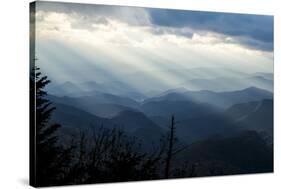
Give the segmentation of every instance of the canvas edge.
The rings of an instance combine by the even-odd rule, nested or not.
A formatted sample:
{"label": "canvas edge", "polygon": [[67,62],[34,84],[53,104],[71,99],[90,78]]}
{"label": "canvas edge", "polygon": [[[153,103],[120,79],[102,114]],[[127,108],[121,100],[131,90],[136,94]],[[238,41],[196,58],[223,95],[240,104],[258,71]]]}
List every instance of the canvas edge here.
{"label": "canvas edge", "polygon": [[32,94],[31,88],[34,84],[31,80],[30,78],[32,74],[32,72],[34,72],[33,68],[35,67],[35,18],[36,6],[36,2],[34,1],[35,2],[30,2],[29,7],[29,63],[30,61],[29,70],[29,123],[29,174],[29,185],[37,188],[36,175],[36,141],[35,116],[35,94]]}

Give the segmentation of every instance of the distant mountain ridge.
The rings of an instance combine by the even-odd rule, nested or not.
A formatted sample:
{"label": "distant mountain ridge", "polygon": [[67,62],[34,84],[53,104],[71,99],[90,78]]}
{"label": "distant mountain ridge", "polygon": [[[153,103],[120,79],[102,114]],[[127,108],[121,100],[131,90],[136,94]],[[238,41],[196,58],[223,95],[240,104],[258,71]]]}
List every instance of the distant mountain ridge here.
{"label": "distant mountain ridge", "polygon": [[[263,72],[247,73],[237,70],[218,67],[200,67],[202,68],[182,69],[163,69],[147,71],[141,71],[125,75],[119,80],[115,80],[112,78],[102,79],[93,77],[93,80],[85,81],[69,81],[59,84],[51,84],[48,88],[48,93],[58,96],[69,96],[71,97],[88,96],[95,92],[103,93],[107,93],[119,96],[128,97],[138,101],[142,101],[148,97],[152,97],[167,90],[178,89],[183,88],[194,91],[203,90],[208,90],[217,92],[241,90],[251,86],[271,91],[273,91],[273,73],[268,72]],[[166,83],[168,82],[159,81],[152,76],[155,75],[166,75],[177,77],[177,82],[173,82],[173,85]],[[173,92],[179,92],[178,90]]]}
{"label": "distant mountain ridge", "polygon": [[123,97],[131,98],[135,100],[142,100],[146,98],[146,96],[133,88],[121,82],[113,82],[99,83],[92,81],[84,82],[79,84],[75,84],[69,81],[64,83],[55,85],[51,85],[48,89],[48,93],[52,95],[63,97],[64,96],[74,97],[91,96],[94,94],[109,94],[118,96]]}
{"label": "distant mountain ridge", "polygon": [[195,91],[188,91],[180,93],[175,92],[169,93],[168,94],[164,93],[164,95],[156,97],[146,99],[143,104],[145,104],[149,102],[164,101],[163,100],[175,101],[184,100],[204,103],[208,103],[214,106],[225,109],[235,104],[240,103],[258,100],[267,99],[271,99],[273,98],[273,94],[271,92],[261,89],[254,87],[250,87],[245,89],[236,91],[224,92],[215,92],[207,90]]}
{"label": "distant mountain ridge", "polygon": [[48,97],[52,102],[64,104],[73,106],[74,107],[78,108],[98,116],[109,118],[114,116],[118,114],[120,111],[132,109],[137,109],[139,108],[139,104],[135,101],[129,98],[116,96],[116,95],[101,93],[95,93],[91,96],[75,97],[62,96],[64,97],[59,97],[52,95],[48,95]]}
{"label": "distant mountain ridge", "polygon": [[169,116],[174,115],[180,120],[190,118],[195,116],[198,117],[205,115],[211,114],[216,112],[220,110],[206,103],[197,103],[192,101],[182,100],[161,100],[159,101],[153,101],[142,104],[141,109],[142,113],[143,111],[146,115],[153,116],[171,117]]}

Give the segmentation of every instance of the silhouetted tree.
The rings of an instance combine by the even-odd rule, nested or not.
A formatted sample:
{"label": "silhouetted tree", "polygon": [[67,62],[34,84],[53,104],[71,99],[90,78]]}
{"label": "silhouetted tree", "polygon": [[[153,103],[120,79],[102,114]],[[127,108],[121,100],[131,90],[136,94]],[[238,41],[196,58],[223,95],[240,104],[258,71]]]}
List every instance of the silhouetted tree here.
{"label": "silhouetted tree", "polygon": [[171,117],[171,123],[169,129],[168,139],[168,143],[167,156],[165,162],[165,173],[164,178],[166,178],[166,179],[170,177],[171,167],[171,161],[173,156],[178,153],[182,151],[188,147],[185,145],[181,147],[177,146],[176,148],[174,147],[177,140],[176,136],[175,135],[175,118],[173,114]]}
{"label": "silhouetted tree", "polygon": [[137,147],[135,143],[135,139],[130,138],[121,131],[116,129],[109,130],[101,127],[93,131],[92,140],[92,149],[90,153],[89,177],[88,182],[108,182],[121,181],[136,180],[138,177],[138,168],[144,155],[137,151]]}
{"label": "silhouetted tree", "polygon": [[170,164],[170,160],[171,162],[173,148],[174,140],[174,128],[175,130],[174,123],[174,115],[172,115],[171,120],[170,132],[169,137],[169,144],[167,154],[166,164],[165,173],[165,178],[169,178]]}
{"label": "silhouetted tree", "polygon": [[30,81],[30,100],[35,100],[30,104],[34,105],[31,109],[31,114],[35,115],[34,116],[35,121],[35,137],[35,167],[36,165],[35,172],[36,177],[35,181],[35,185],[40,186],[46,186],[50,185],[59,184],[59,182],[64,175],[70,161],[69,155],[71,154],[71,148],[64,149],[57,144],[58,140],[56,133],[61,126],[58,124],[49,124],[50,117],[55,108],[51,106],[51,102],[46,98],[47,93],[43,90],[45,86],[51,82],[47,78],[47,76],[43,76],[37,67],[32,70]]}
{"label": "silhouetted tree", "polygon": [[88,173],[89,155],[88,151],[90,145],[89,140],[86,135],[84,131],[80,131],[79,135],[75,137],[74,136],[72,137],[78,140],[74,140],[73,138],[72,142],[74,147],[73,154],[74,158],[72,159],[72,163],[69,169],[69,171],[64,180],[65,184],[78,184],[85,183],[85,182],[88,177]]}
{"label": "silhouetted tree", "polygon": [[159,178],[159,169],[160,163],[161,149],[156,153],[145,153],[140,151],[141,145],[138,141],[138,139],[127,135],[122,131],[118,129],[107,129],[102,126],[98,127],[93,126],[93,130],[91,134],[89,134],[90,132],[80,134],[79,141],[75,142],[77,143],[76,154],[77,158],[70,171],[65,182],[70,184],[77,183],[94,183],[109,182],[128,181]]}

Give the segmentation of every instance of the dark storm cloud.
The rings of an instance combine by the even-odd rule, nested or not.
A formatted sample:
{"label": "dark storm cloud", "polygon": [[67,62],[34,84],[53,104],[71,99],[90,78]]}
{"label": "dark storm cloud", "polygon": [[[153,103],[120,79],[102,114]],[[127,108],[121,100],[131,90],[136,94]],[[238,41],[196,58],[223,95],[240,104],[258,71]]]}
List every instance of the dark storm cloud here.
{"label": "dark storm cloud", "polygon": [[150,32],[156,35],[172,34],[185,37],[190,38],[192,38],[194,33],[183,28],[178,28],[162,27],[151,27]]}
{"label": "dark storm cloud", "polygon": [[240,41],[243,45],[261,50],[272,51],[273,49],[273,16],[255,15],[243,14],[221,13],[202,12],[196,11],[173,10],[163,9],[148,9],[150,15],[151,23],[156,26],[162,26],[175,28],[179,28],[188,27],[194,30],[209,31],[219,33],[228,36],[237,37],[237,41],[241,37],[246,37],[251,39],[246,40],[245,39]]}

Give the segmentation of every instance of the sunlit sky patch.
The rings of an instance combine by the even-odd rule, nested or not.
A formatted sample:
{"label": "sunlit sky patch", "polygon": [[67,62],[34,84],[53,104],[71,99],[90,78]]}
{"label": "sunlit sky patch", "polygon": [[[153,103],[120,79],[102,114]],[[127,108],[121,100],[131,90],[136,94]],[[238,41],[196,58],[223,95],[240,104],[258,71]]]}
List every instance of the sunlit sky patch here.
{"label": "sunlit sky patch", "polygon": [[[137,77],[135,81],[128,81],[128,75],[140,74],[159,86],[168,87],[182,82],[183,70],[204,67],[208,68],[229,69],[251,73],[258,72],[273,72],[273,16],[217,13],[188,11],[129,7],[94,5],[41,2],[36,3],[36,55],[39,59],[38,64],[55,82],[60,83],[67,81],[80,82],[94,80],[101,82],[116,80],[124,81],[134,86],[136,81],[141,86],[146,86]],[[199,73],[198,78],[202,77]],[[226,75],[230,73],[225,71]]]}

